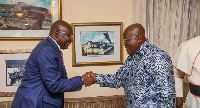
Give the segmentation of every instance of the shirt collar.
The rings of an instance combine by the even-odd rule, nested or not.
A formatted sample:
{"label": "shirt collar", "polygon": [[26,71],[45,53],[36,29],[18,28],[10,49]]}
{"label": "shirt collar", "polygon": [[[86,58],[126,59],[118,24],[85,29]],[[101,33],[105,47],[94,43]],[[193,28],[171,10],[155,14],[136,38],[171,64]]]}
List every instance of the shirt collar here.
{"label": "shirt collar", "polygon": [[49,36],[47,36],[51,38],[49,39],[51,39],[55,42],[59,49],[60,49],[60,47],[54,39]]}
{"label": "shirt collar", "polygon": [[135,54],[144,55],[150,52],[150,49],[151,45],[147,39],[142,46],[141,44],[141,47],[137,50]]}
{"label": "shirt collar", "polygon": [[130,56],[130,55],[126,58],[130,60],[133,59],[133,56],[138,56],[143,56],[148,53],[150,52],[151,48],[150,47],[152,46],[147,39],[142,46],[141,44],[141,47],[137,50],[135,54],[132,56]]}

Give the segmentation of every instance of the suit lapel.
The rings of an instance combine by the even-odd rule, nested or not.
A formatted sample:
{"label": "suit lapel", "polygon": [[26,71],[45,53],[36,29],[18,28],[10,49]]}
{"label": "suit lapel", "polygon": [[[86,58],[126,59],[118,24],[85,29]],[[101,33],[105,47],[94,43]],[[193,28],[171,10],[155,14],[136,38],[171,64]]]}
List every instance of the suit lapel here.
{"label": "suit lapel", "polygon": [[51,43],[56,51],[60,56],[61,61],[62,59],[61,66],[62,64],[62,69],[59,69],[63,75],[62,76],[62,77],[67,78],[67,74],[65,68],[62,58],[60,50],[55,42],[56,41],[54,41],[49,37],[45,38]]}
{"label": "suit lapel", "polygon": [[54,41],[48,36],[46,39],[51,43],[56,51],[60,53],[60,50],[55,42],[56,41]]}

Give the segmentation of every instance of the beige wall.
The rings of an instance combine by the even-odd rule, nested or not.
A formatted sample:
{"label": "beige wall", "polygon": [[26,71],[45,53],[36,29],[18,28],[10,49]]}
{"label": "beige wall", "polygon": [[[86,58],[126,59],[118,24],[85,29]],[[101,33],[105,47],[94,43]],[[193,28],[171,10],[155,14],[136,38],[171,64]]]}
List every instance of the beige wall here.
{"label": "beige wall", "polygon": [[[93,22],[123,22],[123,27],[125,28],[132,23],[132,0],[62,0],[62,19],[70,23],[74,23]],[[68,75],[69,78],[82,75],[87,71],[93,71],[97,73],[108,74],[114,74],[118,69],[121,65],[117,65],[97,66],[92,66],[76,67],[72,67],[72,45],[70,45],[69,49],[64,51],[63,50],[64,56],[64,64],[65,64]],[[66,98],[87,97],[104,96],[117,95],[121,95],[125,94],[123,88],[117,89],[103,87],[105,88],[101,88],[96,84],[89,87],[83,87],[81,91],[72,92],[68,93],[64,93]],[[0,41],[0,49],[33,49],[39,41]],[[0,98],[0,101],[7,100],[12,100],[12,98]],[[125,50],[123,51],[124,55],[124,60],[127,56],[126,52]]]}

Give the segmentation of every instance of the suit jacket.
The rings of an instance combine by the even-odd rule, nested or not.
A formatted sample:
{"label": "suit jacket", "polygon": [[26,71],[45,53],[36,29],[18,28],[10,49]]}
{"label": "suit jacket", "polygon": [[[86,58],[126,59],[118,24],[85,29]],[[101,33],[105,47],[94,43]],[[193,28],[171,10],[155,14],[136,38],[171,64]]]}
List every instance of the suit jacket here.
{"label": "suit jacket", "polygon": [[81,76],[74,77],[69,79],[67,78],[67,74],[64,66],[62,58],[61,53],[56,43],[49,37],[47,37],[47,38],[39,43],[34,49],[29,57],[26,65],[24,74],[23,79],[20,86],[18,88],[16,93],[12,104],[12,108],[62,108],[63,106],[63,102],[64,92],[76,91],[82,89],[83,82]]}

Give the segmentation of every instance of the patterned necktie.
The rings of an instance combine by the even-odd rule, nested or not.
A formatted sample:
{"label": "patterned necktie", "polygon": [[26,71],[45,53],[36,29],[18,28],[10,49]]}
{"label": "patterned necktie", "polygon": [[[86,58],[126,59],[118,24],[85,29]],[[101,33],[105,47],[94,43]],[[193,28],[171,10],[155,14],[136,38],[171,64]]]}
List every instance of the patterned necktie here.
{"label": "patterned necktie", "polygon": [[61,50],[60,50],[62,59],[63,61],[63,54]]}

